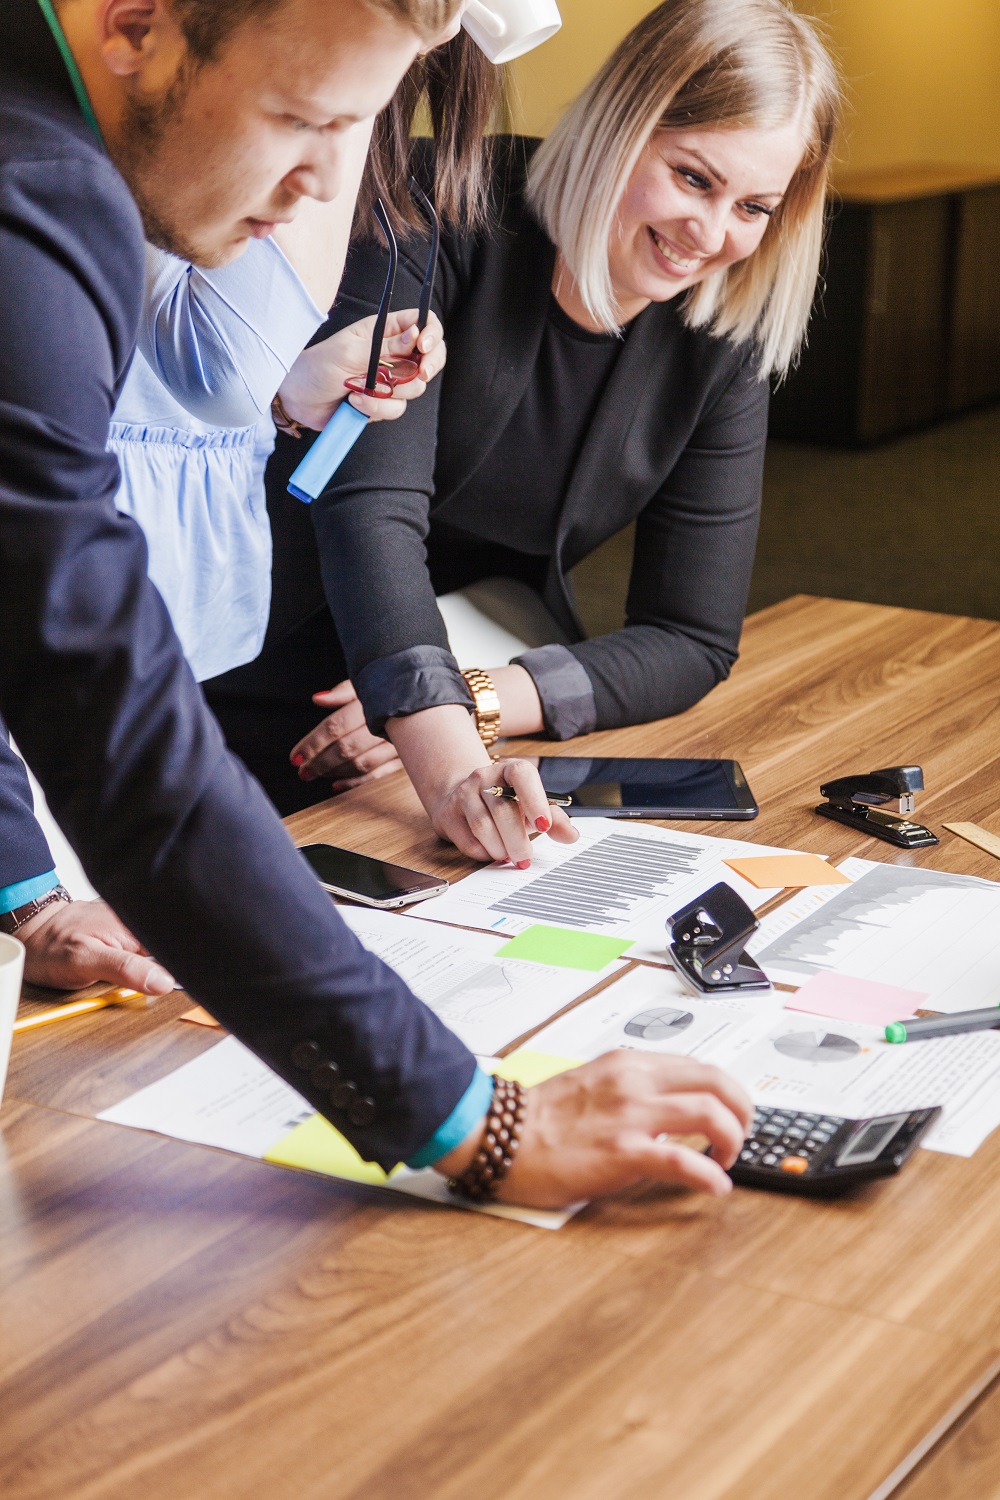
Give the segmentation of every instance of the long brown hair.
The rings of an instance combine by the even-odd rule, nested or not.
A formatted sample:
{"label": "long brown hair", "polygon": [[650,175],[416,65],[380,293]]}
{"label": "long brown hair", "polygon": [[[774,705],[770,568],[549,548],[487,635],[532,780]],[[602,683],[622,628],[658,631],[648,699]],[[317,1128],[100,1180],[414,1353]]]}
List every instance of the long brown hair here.
{"label": "long brown hair", "polygon": [[443,225],[469,230],[480,226],[487,218],[491,154],[490,130],[505,123],[507,112],[507,70],[492,64],[463,30],[452,40],[418,58],[407,72],[386,109],[377,117],[367,164],[359,193],[354,232],[356,238],[377,234],[372,209],[380,196],[397,233],[426,232],[426,225],[409,192],[411,136],[423,110],[434,137],[434,204]]}

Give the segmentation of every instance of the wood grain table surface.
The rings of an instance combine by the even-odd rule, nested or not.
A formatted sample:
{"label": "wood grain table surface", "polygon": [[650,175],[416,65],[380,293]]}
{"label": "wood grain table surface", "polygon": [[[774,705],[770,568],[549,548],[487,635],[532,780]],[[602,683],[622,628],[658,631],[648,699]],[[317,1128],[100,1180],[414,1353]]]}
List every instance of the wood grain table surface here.
{"label": "wood grain table surface", "polygon": [[[16,1037],[0,1130],[0,1496],[19,1500],[468,1500],[480,1494],[551,1500],[1000,1500],[1000,1277],[1000,1131],[969,1160],[920,1151],[900,1177],[827,1204],[737,1190],[724,1203],[651,1187],[590,1207],[557,1234],[418,1203],[98,1121],[95,1114],[216,1043],[219,1034],[176,1020],[190,1002],[176,995],[145,1012],[104,1011]],[[796,597],[748,619],[739,667],[705,702],[676,719],[544,748],[550,753],[735,755],[762,804],[755,823],[684,826],[772,844],[1000,878],[1000,862],[940,829],[944,820],[972,820],[1000,834],[1000,624],[852,603]],[[457,877],[471,866],[437,841],[402,774],[290,819],[296,842],[326,839]],[[940,847],[904,853],[813,815],[819,782],[833,775],[917,761],[927,780],[915,814],[942,834]]]}

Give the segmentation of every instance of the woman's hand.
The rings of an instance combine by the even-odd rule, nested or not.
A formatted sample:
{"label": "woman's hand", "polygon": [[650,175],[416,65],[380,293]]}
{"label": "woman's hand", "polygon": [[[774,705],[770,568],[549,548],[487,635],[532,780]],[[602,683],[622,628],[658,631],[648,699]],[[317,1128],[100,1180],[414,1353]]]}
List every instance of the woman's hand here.
{"label": "woman's hand", "polygon": [[370,779],[378,779],[402,768],[394,746],[387,740],[376,737],[367,728],[363,709],[349,680],[345,680],[330,690],[313,694],[312,701],[322,708],[327,707],[334,710],[292,749],[290,759],[302,780],[309,781],[322,777],[334,777],[333,789],[339,791],[359,785]]}
{"label": "woman's hand", "polygon": [[[560,842],[573,843],[580,835],[560,809],[549,806],[537,769],[526,758],[491,762],[470,714],[461,704],[446,704],[389,720],[386,729],[437,832],[469,857],[481,861],[512,861],[520,868],[527,868],[531,858],[530,833],[546,831]],[[519,802],[504,800],[489,793],[491,786],[509,786],[518,793]]]}
{"label": "woman's hand", "polygon": [[[733,1186],[724,1169],[734,1163],[751,1122],[754,1107],[741,1085],[721,1070],[693,1059],[623,1050],[613,1052],[527,1090],[525,1117],[517,1155],[497,1194],[501,1200],[537,1207],[558,1208],[623,1190],[640,1182],[652,1180],[681,1185],[723,1197]],[[448,1176],[461,1175],[476,1154],[483,1129],[481,1121],[459,1148],[435,1164],[435,1169]],[[707,1136],[711,1156],[665,1136]]]}
{"label": "woman's hand", "polygon": [[[549,804],[536,767],[529,759],[511,758],[485,764],[467,773],[432,803],[425,803],[436,831],[468,856],[481,861],[512,862],[518,869],[527,869],[531,862],[531,835],[537,832],[548,833],[558,842],[573,843],[580,835],[563,810]],[[507,787],[517,792],[517,802],[496,796],[491,789]]]}
{"label": "woman's hand", "polygon": [[347,392],[345,382],[348,377],[366,376],[375,315],[362,319],[301,353],[278,390],[282,404],[290,418],[311,429],[322,430],[343,398],[349,395],[350,403],[372,420],[393,420],[405,413],[407,402],[423,395],[430,380],[445,367],[446,351],[441,323],[432,311],[426,327],[417,340],[417,309],[389,313],[381,356],[388,361],[405,358],[419,362],[418,377],[397,388],[392,398],[378,399]]}

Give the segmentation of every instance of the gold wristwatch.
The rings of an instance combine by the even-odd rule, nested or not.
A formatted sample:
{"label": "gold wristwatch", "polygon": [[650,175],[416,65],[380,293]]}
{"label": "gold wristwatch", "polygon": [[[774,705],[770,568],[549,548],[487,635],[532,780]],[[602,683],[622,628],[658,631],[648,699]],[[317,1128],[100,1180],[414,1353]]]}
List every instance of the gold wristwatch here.
{"label": "gold wristwatch", "polygon": [[499,696],[492,680],[486,672],[479,668],[463,670],[462,674],[473,696],[476,728],[485,747],[490,753],[500,737],[500,722],[501,714]]}

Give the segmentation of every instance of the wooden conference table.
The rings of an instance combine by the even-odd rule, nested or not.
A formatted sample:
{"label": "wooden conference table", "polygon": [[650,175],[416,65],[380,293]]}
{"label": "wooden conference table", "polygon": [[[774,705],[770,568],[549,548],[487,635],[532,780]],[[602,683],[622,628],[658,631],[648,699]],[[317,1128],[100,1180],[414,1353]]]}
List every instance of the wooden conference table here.
{"label": "wooden conference table", "polygon": [[[212,1045],[218,1034],[175,1021],[186,1002],[174,996],[143,1015],[105,1011],[16,1038],[0,1133],[0,1493],[8,1500],[464,1500],[482,1494],[538,1500],[935,1500],[999,1497],[1000,1351],[1000,1131],[970,1161],[922,1151],[899,1179],[827,1205],[737,1190],[726,1202],[649,1188],[589,1208],[557,1234],[427,1206],[96,1121],[96,1113]],[[945,819],[973,820],[1000,833],[1000,624],[800,597],[750,618],[734,677],[682,718],[586,740],[593,752],[739,756],[762,803],[760,820],[725,832],[845,858],[849,853],[1000,878],[998,862],[939,829]],[[900,853],[812,815],[821,778],[912,760],[923,764],[928,787],[916,815],[943,833],[938,849]],[[456,875],[467,866],[437,845],[402,775],[291,820],[299,843],[318,836]]]}

